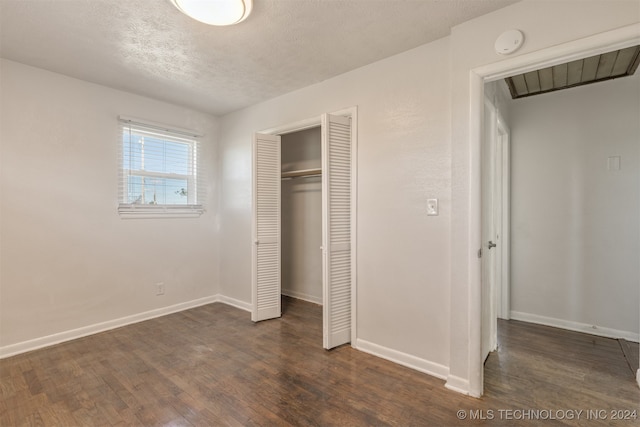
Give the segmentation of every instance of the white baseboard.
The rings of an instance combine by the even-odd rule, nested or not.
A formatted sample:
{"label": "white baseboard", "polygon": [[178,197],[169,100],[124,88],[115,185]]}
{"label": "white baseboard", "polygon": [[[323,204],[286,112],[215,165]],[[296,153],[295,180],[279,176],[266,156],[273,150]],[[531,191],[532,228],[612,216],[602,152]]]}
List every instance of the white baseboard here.
{"label": "white baseboard", "polygon": [[357,338],[355,347],[356,349],[393,362],[441,379],[447,379],[449,372],[449,367],[439,364],[405,353]]}
{"label": "white baseboard", "polygon": [[144,312],[71,330],[58,333],[18,343],[0,347],[0,359],[61,343],[128,325],[174,313],[216,302],[222,302],[218,295],[215,295]]}
{"label": "white baseboard", "polygon": [[321,306],[323,302],[322,297],[318,297],[308,294],[301,292],[291,290],[281,289],[282,296],[283,295],[298,299],[313,303]]}
{"label": "white baseboard", "polygon": [[454,375],[449,375],[446,379],[445,388],[466,395],[470,395],[470,384],[468,380]]}
{"label": "white baseboard", "polygon": [[219,294],[215,295],[216,302],[220,302],[243,310],[251,313],[253,307],[251,303],[239,300]]}
{"label": "white baseboard", "polygon": [[634,342],[640,342],[640,334],[634,332],[618,330],[599,326],[542,316],[523,312],[511,311],[511,319],[516,320],[560,328],[609,338],[622,339]]}

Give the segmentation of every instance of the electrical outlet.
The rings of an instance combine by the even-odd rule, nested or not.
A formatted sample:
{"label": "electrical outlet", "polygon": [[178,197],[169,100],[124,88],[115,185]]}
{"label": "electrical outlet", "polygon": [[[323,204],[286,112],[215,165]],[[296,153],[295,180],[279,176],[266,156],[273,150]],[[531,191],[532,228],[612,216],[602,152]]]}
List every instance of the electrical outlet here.
{"label": "electrical outlet", "polygon": [[164,295],[165,293],[165,284],[162,282],[158,282],[160,283],[156,283],[156,294],[157,296]]}

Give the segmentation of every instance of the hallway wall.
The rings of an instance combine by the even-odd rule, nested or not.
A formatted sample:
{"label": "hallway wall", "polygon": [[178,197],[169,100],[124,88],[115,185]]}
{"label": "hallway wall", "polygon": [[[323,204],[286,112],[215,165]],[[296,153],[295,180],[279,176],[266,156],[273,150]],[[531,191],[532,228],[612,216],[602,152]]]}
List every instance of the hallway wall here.
{"label": "hallway wall", "polygon": [[[640,73],[633,76],[511,101],[512,151],[512,304],[513,318],[561,325],[578,330],[637,339],[639,323],[640,237]],[[620,161],[620,170],[610,168],[614,158]]]}

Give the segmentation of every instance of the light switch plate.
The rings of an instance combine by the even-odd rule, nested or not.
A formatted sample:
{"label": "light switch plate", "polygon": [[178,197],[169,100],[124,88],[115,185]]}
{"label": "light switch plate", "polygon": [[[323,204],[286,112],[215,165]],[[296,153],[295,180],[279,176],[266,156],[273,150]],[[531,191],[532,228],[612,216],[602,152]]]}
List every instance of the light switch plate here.
{"label": "light switch plate", "polygon": [[437,198],[433,198],[431,199],[427,199],[427,215],[430,216],[437,216],[438,214],[438,200]]}

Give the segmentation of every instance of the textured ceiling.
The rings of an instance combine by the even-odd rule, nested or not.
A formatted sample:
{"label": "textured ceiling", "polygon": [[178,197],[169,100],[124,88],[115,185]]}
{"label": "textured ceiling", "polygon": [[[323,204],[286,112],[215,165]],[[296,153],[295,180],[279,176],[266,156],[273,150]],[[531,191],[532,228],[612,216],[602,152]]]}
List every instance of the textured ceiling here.
{"label": "textured ceiling", "polygon": [[4,58],[115,88],[147,96],[219,115],[304,87],[448,35],[451,27],[515,2],[507,0],[254,0],[253,12],[246,21],[232,27],[212,27],[190,19],[180,12],[167,0],[0,0],[0,54]]}

